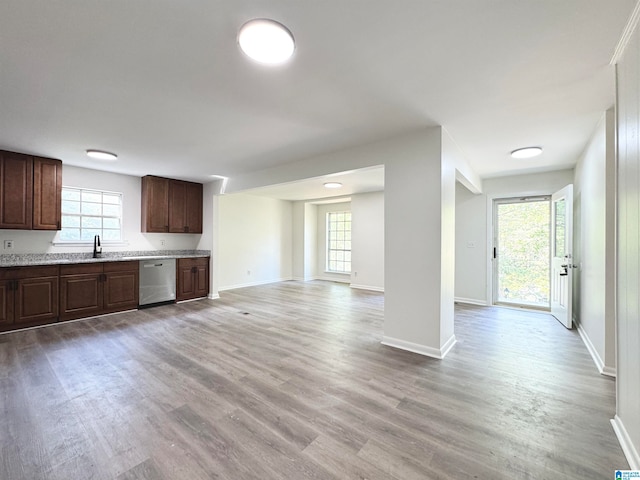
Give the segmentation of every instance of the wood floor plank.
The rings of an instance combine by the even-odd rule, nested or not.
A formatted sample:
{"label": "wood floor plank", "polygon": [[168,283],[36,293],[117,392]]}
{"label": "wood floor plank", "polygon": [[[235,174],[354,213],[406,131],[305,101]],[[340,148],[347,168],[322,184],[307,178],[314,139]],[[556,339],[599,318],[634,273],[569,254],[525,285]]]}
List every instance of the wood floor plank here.
{"label": "wood floor plank", "polygon": [[345,479],[395,480],[424,479],[582,479],[610,478],[614,470],[629,468],[608,420],[615,414],[615,380],[599,375],[577,331],[568,331],[548,314],[500,308],[456,305],[455,331],[458,342],[444,360],[437,360],[382,345],[385,295],[327,281],[277,283],[223,292],[220,299],[184,303],[0,334],[0,478],[15,480],[116,480],[184,479],[196,480]]}

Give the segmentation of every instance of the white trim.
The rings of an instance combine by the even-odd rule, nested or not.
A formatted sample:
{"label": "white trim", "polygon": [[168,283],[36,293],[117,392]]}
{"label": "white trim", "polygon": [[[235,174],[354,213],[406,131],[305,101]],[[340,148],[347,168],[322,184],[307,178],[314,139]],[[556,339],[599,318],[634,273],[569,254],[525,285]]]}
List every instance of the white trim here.
{"label": "white trim", "polygon": [[459,297],[454,297],[454,302],[458,303],[474,305],[481,306],[488,306],[486,300],[471,299],[467,298]]}
{"label": "white trim", "polygon": [[269,280],[254,282],[249,282],[245,283],[226,286],[220,286],[218,289],[219,292],[223,291],[249,287],[282,282],[287,281],[291,281],[292,279],[290,276],[285,278],[273,279]]}
{"label": "white trim", "polygon": [[318,280],[318,278],[313,276],[303,277],[297,276],[293,276],[291,279],[291,280],[296,281],[305,282],[309,281]]}
{"label": "white trim", "polygon": [[369,286],[367,285],[356,284],[350,283],[350,288],[380,292],[384,292],[384,287]]}
{"label": "white trim", "polygon": [[220,299],[220,295],[217,293],[209,293],[207,297],[208,299],[213,300]]}
{"label": "white trim", "polygon": [[[342,275],[338,277],[320,275],[316,277],[313,279],[318,280],[328,281],[332,282],[348,284],[350,283],[350,276],[346,275]],[[340,274],[335,274],[338,275]]]}
{"label": "white trim", "polygon": [[615,49],[610,61],[610,65],[616,65],[621,59],[628,44],[630,39],[634,32],[640,17],[640,2],[637,2],[631,14]]}
{"label": "white trim", "polygon": [[604,363],[590,339],[587,333],[584,329],[579,322],[576,321],[576,317],[574,315],[573,322],[581,338],[592,358],[600,374],[607,376],[613,377],[615,378],[617,373],[614,367],[605,366]]}
{"label": "white trim", "polygon": [[408,351],[437,359],[443,359],[448,352],[449,352],[456,342],[455,335],[452,335],[443,345],[441,348],[435,348],[395,338],[384,336],[381,342],[384,345]]}
{"label": "white trim", "polygon": [[627,431],[622,422],[622,419],[616,414],[614,418],[610,421],[624,454],[629,464],[631,470],[640,470],[640,457]]}
{"label": "white trim", "polygon": [[574,323],[583,342],[591,356],[600,374],[602,374],[604,367],[604,363],[590,339],[587,333],[581,325],[576,320],[574,316]]}

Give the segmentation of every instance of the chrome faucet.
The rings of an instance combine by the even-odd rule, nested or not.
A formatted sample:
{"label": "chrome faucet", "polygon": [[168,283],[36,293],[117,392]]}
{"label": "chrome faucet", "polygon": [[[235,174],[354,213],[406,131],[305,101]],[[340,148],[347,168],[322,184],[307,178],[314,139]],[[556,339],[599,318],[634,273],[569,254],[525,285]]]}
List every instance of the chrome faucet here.
{"label": "chrome faucet", "polygon": [[93,258],[98,258],[100,257],[102,253],[102,249],[99,235],[95,235],[94,238],[93,254]]}

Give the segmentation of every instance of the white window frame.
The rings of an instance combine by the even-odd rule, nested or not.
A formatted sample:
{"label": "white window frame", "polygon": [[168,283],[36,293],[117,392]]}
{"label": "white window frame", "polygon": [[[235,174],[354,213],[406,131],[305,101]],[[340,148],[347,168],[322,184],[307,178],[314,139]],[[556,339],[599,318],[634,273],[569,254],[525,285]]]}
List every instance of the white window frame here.
{"label": "white window frame", "polygon": [[[352,240],[351,235],[352,229],[351,231],[352,220],[350,211],[336,211],[334,212],[327,212],[326,217],[326,262],[325,269],[327,273],[350,275],[352,266],[351,251],[352,253],[351,244]],[[340,230],[332,231],[330,226],[331,224],[331,215],[345,214],[349,216],[349,223],[350,225],[348,230],[344,229]],[[350,248],[331,248],[331,242],[334,241],[332,237],[332,233],[347,232],[349,233],[349,239],[338,240],[336,237],[335,241],[349,242]],[[348,270],[335,270],[330,267],[331,257],[331,252],[342,253],[343,257],[343,260],[335,260],[340,261],[349,265]],[[348,252],[349,260],[344,260],[344,257]]]}
{"label": "white window frame", "polygon": [[[72,190],[80,192],[80,213],[68,213],[62,212],[62,216],[69,215],[80,217],[80,230],[82,233],[82,217],[86,216],[108,218],[118,218],[120,225],[120,240],[108,240],[104,239],[104,231],[103,226],[99,228],[100,232],[101,244],[115,246],[129,244],[124,239],[123,217],[124,215],[124,196],[122,192],[109,191],[92,188],[88,188],[67,186],[63,186],[62,190]],[[82,214],[82,192],[97,193],[103,195],[112,195],[120,197],[120,212],[118,216],[108,215]],[[61,230],[56,241],[52,242],[54,245],[63,246],[85,246],[93,244],[93,235],[91,239],[83,240],[61,240],[62,230]]]}

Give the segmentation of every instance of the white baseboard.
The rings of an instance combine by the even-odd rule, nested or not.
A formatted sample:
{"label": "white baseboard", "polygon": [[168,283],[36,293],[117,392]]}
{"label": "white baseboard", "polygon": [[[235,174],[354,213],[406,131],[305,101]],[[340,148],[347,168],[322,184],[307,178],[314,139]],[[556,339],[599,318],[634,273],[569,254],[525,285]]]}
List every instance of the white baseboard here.
{"label": "white baseboard", "polygon": [[[640,456],[637,450],[633,444],[630,437],[619,416],[617,414],[611,421],[612,426],[620,444],[624,454],[629,464],[631,470],[640,470]],[[614,468],[625,469],[622,467],[614,466]]]}
{"label": "white baseboard", "polygon": [[218,288],[218,292],[223,291],[249,287],[281,282],[288,281],[292,280],[292,277],[288,277],[284,278],[274,279],[269,280],[253,282],[249,282],[245,283],[226,286],[222,286]]}
{"label": "white baseboard", "polygon": [[440,348],[435,348],[398,339],[386,336],[383,337],[382,344],[388,346],[408,351],[437,359],[443,359],[448,352],[449,352],[456,342],[455,335],[452,335],[448,341]]}
{"label": "white baseboard", "polygon": [[482,306],[487,306],[487,304],[486,300],[480,300],[467,298],[459,297],[454,297],[454,302],[458,303],[475,305]]}
{"label": "white baseboard", "polygon": [[305,277],[295,276],[290,280],[297,281],[305,282],[310,281],[317,280],[318,278],[313,276]]}
{"label": "white baseboard", "polygon": [[315,278],[315,280],[330,281],[328,282],[344,283],[349,284],[350,282],[350,276],[345,276],[345,278],[324,276],[320,275]]}
{"label": "white baseboard", "polygon": [[208,297],[207,298],[211,300],[219,299],[220,297],[221,296],[217,293],[209,293]]}
{"label": "white baseboard", "polygon": [[608,376],[616,377],[616,369],[614,368],[605,366],[604,363],[590,339],[587,333],[579,322],[578,323],[574,317],[574,323],[581,338],[592,358],[600,374]]}
{"label": "white baseboard", "polygon": [[369,286],[365,285],[355,284],[351,283],[349,287],[356,289],[368,290],[378,292],[384,292],[384,288],[382,287]]}

